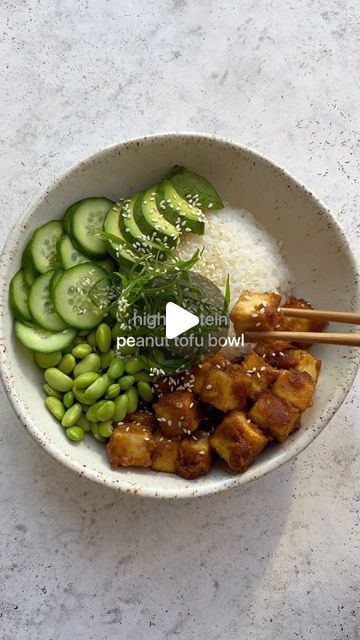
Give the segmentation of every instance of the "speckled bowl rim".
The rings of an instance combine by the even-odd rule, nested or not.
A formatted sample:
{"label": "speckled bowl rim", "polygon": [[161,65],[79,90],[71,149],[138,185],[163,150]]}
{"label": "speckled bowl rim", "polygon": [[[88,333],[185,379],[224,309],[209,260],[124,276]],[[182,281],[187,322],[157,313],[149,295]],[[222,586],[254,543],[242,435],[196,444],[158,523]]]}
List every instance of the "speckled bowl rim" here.
{"label": "speckled bowl rim", "polygon": [[[316,429],[307,431],[306,435],[301,442],[294,441],[293,446],[286,450],[282,456],[269,461],[262,467],[250,475],[225,476],[221,484],[218,481],[197,487],[184,481],[184,489],[160,490],[146,486],[136,485],[120,477],[116,483],[102,479],[98,472],[87,468],[63,454],[52,443],[43,440],[35,423],[18,396],[15,388],[9,384],[9,367],[7,363],[7,352],[3,340],[3,312],[0,316],[0,377],[8,397],[20,422],[38,444],[42,447],[56,460],[78,474],[103,486],[145,497],[170,498],[189,498],[218,493],[247,483],[268,474],[291,460],[307,447],[321,432],[339,409],[349,392],[356,375],[360,361],[360,349],[353,354],[346,378],[342,380],[342,391],[338,396],[338,400],[331,413],[323,412],[319,420],[319,425]],[[83,164],[100,160],[106,154],[131,146],[163,141],[170,138],[187,139],[191,141],[198,139],[231,147],[238,152],[244,152],[268,166],[279,171],[309,196],[336,230],[355,272],[357,267],[356,260],[342,227],[322,201],[289,172],[256,150],[223,137],[199,132],[167,132],[127,139],[99,150],[73,165],[57,179],[51,181],[47,189],[28,206],[25,212],[15,223],[7,238],[0,259],[0,286],[4,292],[8,285],[4,272],[6,267],[12,260],[12,249],[19,238],[21,226],[27,224],[29,218],[46,196]],[[354,295],[358,304],[360,299],[360,284],[354,283]]]}

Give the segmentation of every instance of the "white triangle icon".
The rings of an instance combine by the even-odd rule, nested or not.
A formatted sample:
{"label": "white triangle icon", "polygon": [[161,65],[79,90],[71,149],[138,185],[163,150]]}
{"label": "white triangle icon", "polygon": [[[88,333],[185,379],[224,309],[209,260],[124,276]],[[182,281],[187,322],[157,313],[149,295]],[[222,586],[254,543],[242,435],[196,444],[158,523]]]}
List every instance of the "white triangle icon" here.
{"label": "white triangle icon", "polygon": [[172,339],[180,335],[189,329],[199,324],[199,317],[193,314],[174,303],[168,302],[166,305],[166,339]]}

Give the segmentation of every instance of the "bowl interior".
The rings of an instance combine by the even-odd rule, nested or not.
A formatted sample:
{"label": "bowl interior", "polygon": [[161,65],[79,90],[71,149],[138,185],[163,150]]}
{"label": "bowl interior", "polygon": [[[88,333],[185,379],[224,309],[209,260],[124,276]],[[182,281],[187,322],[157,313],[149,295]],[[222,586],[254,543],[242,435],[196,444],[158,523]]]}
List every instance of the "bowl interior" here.
{"label": "bowl interior", "polygon": [[29,353],[14,339],[11,316],[7,302],[7,291],[9,280],[19,267],[22,250],[35,228],[50,219],[61,217],[68,205],[83,197],[104,195],[114,200],[145,187],[163,177],[174,163],[184,164],[208,177],[223,197],[232,205],[248,209],[284,246],[287,261],[296,279],[296,293],[312,302],[317,308],[354,310],[359,300],[355,264],[341,230],[321,203],[292,177],[258,154],[226,141],[198,135],[163,135],[121,144],[99,153],[72,169],[49,188],[15,227],[7,242],[2,258],[0,273],[3,296],[1,315],[1,373],[9,396],[20,419],[42,446],[59,460],[77,472],[101,483],[130,492],[150,495],[182,497],[218,491],[233,485],[242,484],[271,470],[295,455],[314,439],[337,409],[348,391],[355,374],[358,355],[353,348],[318,346],[312,352],[324,362],[313,406],[304,415],[301,429],[282,445],[269,446],[248,471],[239,476],[233,476],[221,465],[215,467],[208,476],[189,483],[177,476],[136,469],[113,471],[109,468],[105,449],[90,438],[80,445],[71,444],[44,407],[40,372],[34,364]]}

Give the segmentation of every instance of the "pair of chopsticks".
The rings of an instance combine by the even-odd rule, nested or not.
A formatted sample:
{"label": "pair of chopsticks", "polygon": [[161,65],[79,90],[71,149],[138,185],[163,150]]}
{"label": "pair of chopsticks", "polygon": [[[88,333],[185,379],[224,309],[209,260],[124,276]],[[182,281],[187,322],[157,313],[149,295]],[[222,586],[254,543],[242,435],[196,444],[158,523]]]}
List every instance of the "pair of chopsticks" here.
{"label": "pair of chopsticks", "polygon": [[[292,342],[314,343],[318,343],[353,346],[360,346],[360,334],[342,333],[301,332],[281,331],[253,331],[245,333],[245,340],[249,342],[254,342],[260,340],[288,340]],[[305,309],[282,307],[281,310],[285,316],[310,319],[315,319],[333,322],[338,322],[357,325],[360,324],[360,313],[352,312],[343,312],[329,311],[310,309]]]}

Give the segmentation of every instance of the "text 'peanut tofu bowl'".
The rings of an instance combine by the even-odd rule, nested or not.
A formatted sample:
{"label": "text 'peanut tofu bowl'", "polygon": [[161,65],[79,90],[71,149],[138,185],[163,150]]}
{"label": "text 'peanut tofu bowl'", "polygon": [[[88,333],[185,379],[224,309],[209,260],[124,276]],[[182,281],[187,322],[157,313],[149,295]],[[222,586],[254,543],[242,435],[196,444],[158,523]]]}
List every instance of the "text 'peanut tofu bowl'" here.
{"label": "text 'peanut tofu bowl'", "polygon": [[[339,226],[324,205],[292,176],[256,152],[226,140],[200,134],[163,134],[125,142],[99,152],[68,171],[39,198],[11,232],[3,252],[0,271],[3,302],[1,314],[1,375],[6,391],[21,422],[44,449],[78,474],[114,489],[154,497],[189,497],[214,493],[245,483],[270,472],[298,454],[319,434],[340,406],[350,388],[357,369],[359,355],[354,347],[301,342],[297,333],[329,331],[329,326],[318,318],[296,316],[297,310],[320,309],[352,311],[360,306],[355,260]],[[261,334],[272,331],[272,339]]]}

